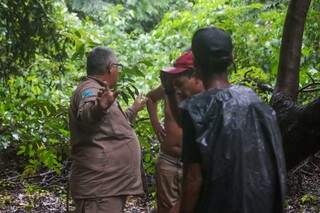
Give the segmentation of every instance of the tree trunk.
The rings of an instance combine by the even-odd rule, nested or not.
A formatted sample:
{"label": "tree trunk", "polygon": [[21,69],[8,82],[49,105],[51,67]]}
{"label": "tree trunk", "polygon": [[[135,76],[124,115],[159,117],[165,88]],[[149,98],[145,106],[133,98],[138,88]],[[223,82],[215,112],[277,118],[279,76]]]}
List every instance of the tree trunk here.
{"label": "tree trunk", "polygon": [[284,148],[286,156],[288,170],[311,154],[320,149],[320,98],[305,106],[298,106],[296,102],[298,94],[299,84],[299,73],[301,53],[303,34],[307,14],[311,1],[312,0],[291,0],[289,6],[284,27],[281,48],[277,80],[271,103],[277,113],[279,124],[282,132]]}

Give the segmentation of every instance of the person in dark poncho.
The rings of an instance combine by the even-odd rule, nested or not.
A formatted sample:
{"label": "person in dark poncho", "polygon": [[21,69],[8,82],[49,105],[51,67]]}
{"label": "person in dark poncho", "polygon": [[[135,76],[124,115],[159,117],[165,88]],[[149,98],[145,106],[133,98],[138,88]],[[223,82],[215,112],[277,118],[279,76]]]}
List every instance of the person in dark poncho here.
{"label": "person in dark poncho", "polygon": [[285,168],[281,137],[274,112],[271,107],[261,101],[257,95],[250,89],[243,86],[229,84],[227,70],[234,60],[232,55],[233,47],[231,37],[223,30],[213,27],[209,27],[197,30],[192,38],[192,49],[197,67],[197,71],[207,91],[190,97],[180,104],[183,133],[183,145],[182,160],[184,164],[184,176],[182,201],[180,213],[194,212],[199,213],[279,213],[284,211],[283,206],[285,190]]}

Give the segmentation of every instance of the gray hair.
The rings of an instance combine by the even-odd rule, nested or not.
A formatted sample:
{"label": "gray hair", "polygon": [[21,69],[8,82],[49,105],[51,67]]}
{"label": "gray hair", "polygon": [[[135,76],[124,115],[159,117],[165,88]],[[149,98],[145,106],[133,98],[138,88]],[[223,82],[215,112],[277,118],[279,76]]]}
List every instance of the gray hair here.
{"label": "gray hair", "polygon": [[110,48],[103,46],[98,46],[100,47],[96,47],[88,54],[87,59],[87,75],[100,75],[105,73],[107,68],[110,64],[115,62],[116,58],[115,54],[114,53]]}

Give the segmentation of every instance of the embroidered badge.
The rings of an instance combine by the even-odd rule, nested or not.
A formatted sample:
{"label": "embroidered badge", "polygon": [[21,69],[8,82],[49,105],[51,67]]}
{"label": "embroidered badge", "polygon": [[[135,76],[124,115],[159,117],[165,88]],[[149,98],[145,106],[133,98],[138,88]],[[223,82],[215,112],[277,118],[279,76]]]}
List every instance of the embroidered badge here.
{"label": "embroidered badge", "polygon": [[86,89],[86,90],[82,92],[82,98],[87,97],[95,96],[94,95],[94,94],[90,89]]}

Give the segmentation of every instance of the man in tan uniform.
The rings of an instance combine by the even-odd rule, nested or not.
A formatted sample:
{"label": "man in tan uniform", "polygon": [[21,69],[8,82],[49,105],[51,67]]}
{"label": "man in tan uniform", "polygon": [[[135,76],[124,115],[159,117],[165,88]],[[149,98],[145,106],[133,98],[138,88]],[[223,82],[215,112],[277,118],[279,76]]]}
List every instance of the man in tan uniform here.
{"label": "man in tan uniform", "polygon": [[77,213],[121,213],[124,205],[126,196],[133,195],[143,194],[140,166],[141,166],[141,152],[137,137],[131,125],[138,111],[143,108],[145,101],[138,98],[131,107],[123,112],[116,100],[118,94],[111,90],[115,85],[118,79],[119,69],[122,65],[117,63],[117,60],[112,50],[106,47],[96,47],[89,54],[87,58],[87,77],[79,84],[72,97],[69,115],[72,149],[71,155],[73,160],[70,181],[72,196],[75,202]]}
{"label": "man in tan uniform", "polygon": [[[171,103],[168,97],[175,95],[169,90],[163,88],[169,88],[165,85],[157,88],[151,91],[147,94],[148,97],[147,106],[150,117],[151,123],[154,129],[160,144],[160,151],[156,167],[156,178],[157,200],[157,207],[158,213],[177,213],[179,210],[179,205],[182,192],[181,193],[182,175],[182,164],[180,159],[182,146],[182,130],[176,122],[170,108]],[[202,82],[193,76],[194,71],[193,54],[188,50],[177,59],[173,67],[166,68],[161,71],[161,76],[180,76],[180,78],[183,82],[187,82],[190,87],[197,92],[202,91]],[[157,102],[164,99],[164,128],[160,123],[157,114]],[[161,83],[172,86],[169,77]]]}

